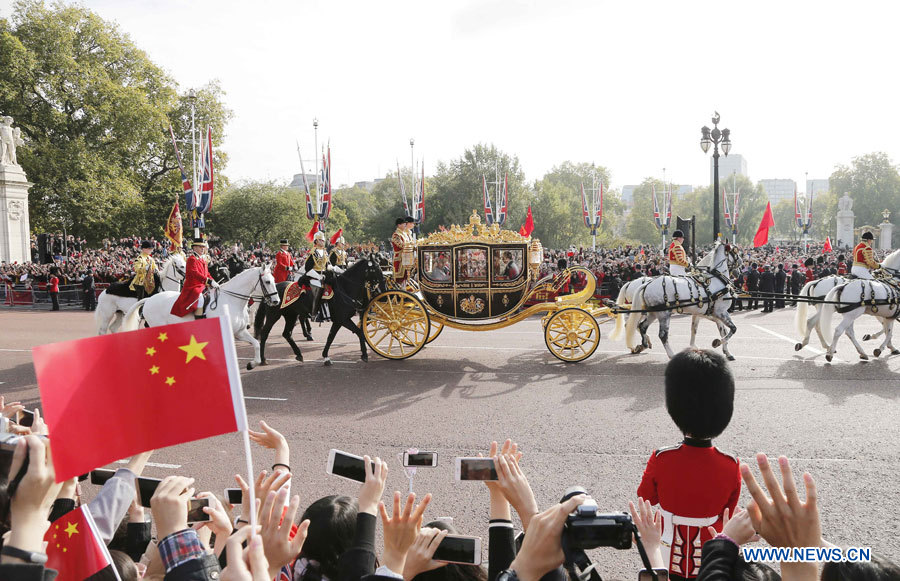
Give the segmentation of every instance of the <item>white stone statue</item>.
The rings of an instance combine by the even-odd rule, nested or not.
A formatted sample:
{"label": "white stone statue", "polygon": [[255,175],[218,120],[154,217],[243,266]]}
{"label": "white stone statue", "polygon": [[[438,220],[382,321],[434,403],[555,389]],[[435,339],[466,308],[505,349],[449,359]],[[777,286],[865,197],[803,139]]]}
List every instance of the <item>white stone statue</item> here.
{"label": "white stone statue", "polygon": [[844,212],[852,212],[853,199],[849,197],[848,193],[844,192],[846,193],[839,199],[838,203],[838,207],[839,211]]}
{"label": "white stone statue", "polygon": [[13,118],[9,116],[4,116],[0,122],[0,165],[13,165],[18,166],[16,154],[16,150],[17,146],[24,145],[24,141],[21,137],[21,128],[12,128]]}

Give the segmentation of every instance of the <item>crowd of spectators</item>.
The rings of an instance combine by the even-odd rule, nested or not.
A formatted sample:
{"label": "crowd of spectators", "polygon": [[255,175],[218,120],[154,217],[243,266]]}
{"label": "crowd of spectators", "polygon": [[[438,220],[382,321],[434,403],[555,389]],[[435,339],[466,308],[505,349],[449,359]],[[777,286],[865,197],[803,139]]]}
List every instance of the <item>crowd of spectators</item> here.
{"label": "crowd of spectators", "polygon": [[[250,440],[274,451],[272,471],[262,471],[250,484],[238,475],[234,479],[242,491],[242,501],[232,506],[214,492],[198,492],[193,477],[167,476],[158,485],[147,503],[135,485],[151,453],[138,454],[104,483],[92,500],[82,505],[94,521],[93,533],[109,548],[112,564],[122,581],[363,581],[564,581],[586,566],[571,549],[618,545],[621,535],[583,534],[588,546],[563,548],[563,537],[577,538],[567,523],[578,507],[590,506],[590,498],[577,490],[541,512],[528,481],[542,475],[526,473],[522,449],[511,440],[486,446],[485,456],[492,459],[497,480],[486,481],[487,567],[434,560],[435,551],[447,534],[480,534],[484,531],[458,531],[444,520],[425,522],[424,513],[433,496],[385,494],[388,467],[380,458],[363,457],[364,477],[356,498],[329,494],[300,511],[300,496],[291,494],[291,487],[303,487],[304,470],[291,470],[288,439],[263,421],[259,431],[249,431]],[[667,365],[664,382],[665,404],[671,418],[684,435],[682,444],[653,450],[642,476],[632,474],[636,492],[628,507],[603,507],[629,511],[635,529],[625,520],[627,539],[634,531],[640,536],[651,568],[668,571],[669,579],[730,580],[879,580],[898,579],[900,567],[876,554],[867,562],[803,563],[781,558],[780,574],[763,562],[744,562],[740,547],[761,540],[776,548],[837,549],[823,535],[815,482],[811,474],[803,474],[799,488],[787,457],[777,458],[780,483],[766,455],[758,454],[752,466],[718,450],[711,441],[727,428],[733,413],[735,383],[727,362],[715,352],[694,349],[680,353]],[[55,573],[42,564],[45,534],[52,523],[81,505],[78,478],[56,484],[47,427],[36,410],[30,428],[15,422],[24,406],[0,399],[6,442],[13,450],[10,461],[0,468],[0,577],[5,581],[53,581]],[[188,518],[191,498],[208,498],[204,519]],[[737,508],[743,485],[753,500],[744,508]],[[516,513],[524,534],[516,540],[512,511]],[[376,531],[380,516],[383,542],[377,548]],[[251,505],[250,486],[260,501]],[[610,526],[606,516],[593,526]],[[72,578],[71,571],[63,570],[60,578]],[[622,578],[633,578],[636,572],[622,572]],[[254,517],[259,527],[251,531]]]}

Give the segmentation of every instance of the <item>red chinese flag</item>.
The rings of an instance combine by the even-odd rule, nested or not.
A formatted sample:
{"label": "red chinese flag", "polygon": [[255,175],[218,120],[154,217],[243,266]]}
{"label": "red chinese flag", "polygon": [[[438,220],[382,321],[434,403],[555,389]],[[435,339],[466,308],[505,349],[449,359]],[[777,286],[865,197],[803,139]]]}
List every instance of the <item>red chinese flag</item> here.
{"label": "red chinese flag", "polygon": [[[94,523],[89,511],[83,506],[67,513],[52,523],[43,538],[47,543],[46,553],[48,560],[44,567],[58,571],[57,581],[82,581],[112,566],[112,561],[105,545],[97,534]],[[110,575],[111,579],[119,576]]]}
{"label": "red chinese flag", "polygon": [[531,208],[529,205],[527,212],[526,220],[525,223],[520,230],[519,234],[526,237],[530,236],[534,229],[534,223]]}
{"label": "red chinese flag", "polygon": [[833,250],[830,240],[830,237],[826,237],[826,240],[823,247],[823,253],[831,253]]}
{"label": "red chinese flag", "polygon": [[245,429],[247,424],[232,332],[226,316],[40,346],[32,351],[46,422],[50,429],[56,477],[59,482],[136,453]]}
{"label": "red chinese flag", "polygon": [[768,229],[775,225],[771,208],[771,203],[767,201],[767,206],[756,234],[753,241],[755,247],[764,246],[768,241]]}

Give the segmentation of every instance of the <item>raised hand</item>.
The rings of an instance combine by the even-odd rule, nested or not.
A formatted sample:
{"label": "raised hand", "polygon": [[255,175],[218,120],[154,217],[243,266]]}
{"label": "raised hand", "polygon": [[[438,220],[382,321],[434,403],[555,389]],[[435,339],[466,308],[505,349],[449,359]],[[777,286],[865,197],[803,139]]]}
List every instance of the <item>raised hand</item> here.
{"label": "raised hand", "polygon": [[653,511],[651,503],[639,497],[637,509],[633,502],[629,501],[629,507],[634,524],[637,528],[652,566],[658,568],[665,568],[660,548],[663,525],[661,511]]}
{"label": "raised hand", "polygon": [[495,456],[495,465],[498,476],[498,480],[495,484],[520,516],[523,526],[527,530],[532,517],[539,512],[536,500],[527,479],[521,470],[516,452],[512,452]]}
{"label": "raised hand", "polygon": [[31,427],[31,432],[36,435],[47,435],[49,434],[47,426],[40,414],[39,410],[36,407],[34,411],[34,416],[33,423]]}
{"label": "raised hand", "polygon": [[[749,512],[742,508],[737,510],[733,516],[729,519],[729,510],[727,507],[723,513],[723,525],[722,534],[728,537],[740,546],[748,542],[754,542],[760,540],[760,536],[755,531]],[[707,530],[711,537],[715,537],[718,533],[714,527],[710,526]]]}
{"label": "raised hand", "polygon": [[[231,536],[228,540],[226,546],[228,564],[221,572],[220,581],[271,581],[272,577],[269,574],[269,564],[265,555],[262,538],[258,535],[251,535],[250,527],[246,527]],[[247,550],[242,549],[242,545],[249,538]]]}
{"label": "raised hand", "polygon": [[194,488],[190,487],[194,483],[194,479],[180,476],[169,476],[162,480],[151,499],[151,505],[152,515],[157,527],[157,535],[159,539],[188,528],[187,523],[187,517],[189,500],[194,495]]}
{"label": "raised hand", "polygon": [[0,395],[0,416],[7,418],[14,418],[18,412],[25,410],[25,406],[18,401],[7,403],[5,403],[5,398]]}
{"label": "raised hand", "polygon": [[278,488],[277,493],[273,490],[267,493],[260,512],[260,521],[262,542],[269,565],[269,579],[273,579],[278,573],[281,568],[289,563],[298,556],[306,538],[310,520],[304,520],[299,526],[295,535],[291,537],[291,530],[300,502],[299,495],[292,496],[286,514],[281,509],[285,504],[289,491],[285,488]]}
{"label": "raised hand", "polygon": [[433,560],[433,555],[443,539],[447,536],[448,531],[434,528],[424,528],[419,530],[415,540],[407,552],[405,565],[402,573],[404,579],[410,580],[421,573],[429,571],[446,565],[447,563]]}
{"label": "raised hand", "polygon": [[254,442],[266,448],[277,450],[280,446],[287,446],[287,442],[284,436],[279,432],[270,426],[264,421],[260,421],[261,432],[254,431],[248,429],[249,438]]}
{"label": "raised hand", "polygon": [[[26,459],[26,450],[28,462],[27,470],[10,500],[10,515],[11,533],[5,545],[32,552],[43,552],[43,536],[49,525],[47,516],[62,484],[55,483],[55,476],[49,444],[36,436],[26,436],[18,441],[10,465],[9,475],[18,474]],[[8,562],[5,556],[2,562]]]}
{"label": "raised hand", "polygon": [[369,456],[364,456],[365,481],[361,486],[358,498],[358,511],[362,513],[366,513],[376,516],[378,507],[385,488],[388,468],[386,463],[377,457],[372,461]]}
{"label": "raised hand", "polygon": [[427,494],[419,505],[414,508],[416,496],[413,492],[408,495],[405,505],[402,511],[400,505],[401,493],[397,490],[394,494],[392,516],[388,516],[384,503],[380,502],[378,506],[382,520],[384,532],[384,546],[383,563],[393,572],[400,573],[404,570],[406,555],[410,547],[416,539],[419,529],[421,529],[424,511],[431,500],[431,494]]}
{"label": "raised hand", "polygon": [[521,549],[510,566],[517,574],[520,581],[536,581],[544,575],[562,564],[564,559],[561,543],[562,530],[568,515],[585,500],[586,495],[579,495],[571,498],[565,502],[554,506],[535,516],[531,520],[531,527],[523,542]]}
{"label": "raised hand", "polygon": [[205,498],[209,499],[209,506],[201,508],[203,512],[211,517],[210,520],[201,525],[209,529],[217,536],[217,543],[220,538],[226,538],[233,532],[233,527],[228,515],[224,507],[217,497],[211,492],[206,491],[197,495],[198,498]]}

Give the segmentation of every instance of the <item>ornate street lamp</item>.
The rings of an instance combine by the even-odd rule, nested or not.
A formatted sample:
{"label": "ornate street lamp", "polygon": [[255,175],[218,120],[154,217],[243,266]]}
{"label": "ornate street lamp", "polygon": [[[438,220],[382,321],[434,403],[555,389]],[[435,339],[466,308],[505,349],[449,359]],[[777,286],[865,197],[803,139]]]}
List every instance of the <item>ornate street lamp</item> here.
{"label": "ornate street lamp", "polygon": [[701,128],[702,135],[700,145],[703,152],[707,153],[711,144],[713,145],[714,174],[713,211],[714,211],[713,222],[713,241],[718,240],[720,232],[719,227],[719,176],[718,172],[719,144],[725,156],[729,154],[731,148],[730,129],[724,128],[721,130],[717,127],[721,116],[715,111],[712,120],[714,126],[712,130],[705,126]]}

